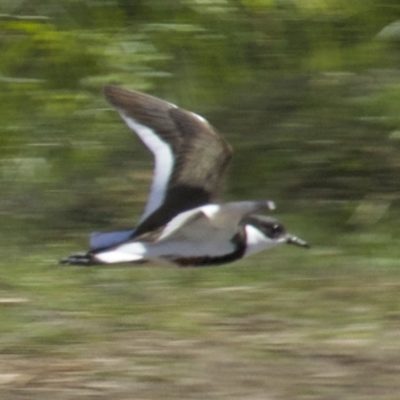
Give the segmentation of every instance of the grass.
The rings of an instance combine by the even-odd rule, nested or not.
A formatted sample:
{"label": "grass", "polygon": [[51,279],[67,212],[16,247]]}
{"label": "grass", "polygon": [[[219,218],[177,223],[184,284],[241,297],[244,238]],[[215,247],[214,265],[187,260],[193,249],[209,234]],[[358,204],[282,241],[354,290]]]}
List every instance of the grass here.
{"label": "grass", "polygon": [[389,237],[385,230],[359,234],[353,233],[329,235],[320,233],[317,227],[307,227],[310,241],[315,246],[309,251],[289,247],[277,249],[234,264],[216,268],[184,269],[154,266],[133,268],[119,266],[84,268],[58,266],[55,260],[75,249],[69,244],[60,243],[19,253],[17,246],[4,252],[0,268],[0,395],[2,399],[41,399],[47,396],[56,399],[160,399],[171,398],[194,399],[397,399],[400,388],[398,377],[400,361],[400,270],[398,266],[399,242]]}

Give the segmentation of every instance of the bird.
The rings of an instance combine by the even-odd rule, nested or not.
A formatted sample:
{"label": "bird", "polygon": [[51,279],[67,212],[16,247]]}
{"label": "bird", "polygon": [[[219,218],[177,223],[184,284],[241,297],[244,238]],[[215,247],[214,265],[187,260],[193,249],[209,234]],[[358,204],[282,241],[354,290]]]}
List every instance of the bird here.
{"label": "bird", "polygon": [[147,203],[136,227],[128,230],[91,234],[89,251],[72,255],[61,260],[59,263],[73,265],[120,264],[166,263],[184,267],[212,266],[229,263],[282,244],[291,244],[306,248],[310,247],[307,242],[287,232],[283,224],[276,219],[260,212],[274,210],[275,204],[272,200],[242,201],[219,203],[215,200],[223,176],[232,156],[232,147],[205,118],[171,103],[150,95],[108,84],[103,90],[105,98],[116,110],[127,125],[154,155],[154,174]]}

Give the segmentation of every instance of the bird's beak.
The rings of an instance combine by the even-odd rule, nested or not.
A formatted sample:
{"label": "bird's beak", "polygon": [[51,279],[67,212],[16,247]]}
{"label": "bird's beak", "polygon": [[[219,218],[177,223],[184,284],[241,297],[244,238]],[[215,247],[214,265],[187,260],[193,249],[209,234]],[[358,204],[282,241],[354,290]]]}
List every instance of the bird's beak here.
{"label": "bird's beak", "polygon": [[292,244],[301,247],[306,248],[310,248],[310,245],[305,241],[293,235],[288,234],[286,238],[286,242],[289,244]]}

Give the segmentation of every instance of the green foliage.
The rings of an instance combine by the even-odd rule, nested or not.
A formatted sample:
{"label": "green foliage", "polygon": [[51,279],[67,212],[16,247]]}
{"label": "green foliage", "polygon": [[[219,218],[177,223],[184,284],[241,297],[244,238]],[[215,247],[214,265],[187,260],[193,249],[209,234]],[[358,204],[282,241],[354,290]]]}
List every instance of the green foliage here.
{"label": "green foliage", "polygon": [[[6,399],[21,396],[67,398],[201,398],[364,398],[367,388],[375,398],[398,399],[399,244],[400,104],[399,1],[387,0],[1,0],[0,14],[0,310],[1,394]],[[149,92],[206,116],[227,138],[236,150],[226,183],[226,199],[269,198],[276,200],[278,218],[313,246],[309,252],[283,247],[225,267],[205,269],[149,268],[58,268],[55,260],[85,246],[87,231],[132,226],[145,202],[151,174],[151,157],[102,97],[102,85],[111,83]]]}
{"label": "green foliage", "polygon": [[98,225],[104,229],[110,224],[131,225],[124,215],[134,218],[144,201],[152,160],[101,97],[101,87],[108,82],[154,93],[205,115],[229,138],[237,151],[230,176],[246,171],[242,179],[228,179],[228,197],[274,197],[285,211],[285,198],[306,202],[316,198],[331,205],[334,214],[337,201],[355,205],[369,194],[389,196],[393,205],[397,204],[399,97],[396,46],[388,32],[394,29],[390,24],[400,13],[396,2],[371,0],[365,2],[303,1],[210,1],[178,0],[141,2],[80,0],[74,1],[3,2],[1,8],[0,25],[0,89],[0,163],[4,218],[13,222],[18,214],[33,230],[45,226],[44,234],[52,236],[53,230]]}

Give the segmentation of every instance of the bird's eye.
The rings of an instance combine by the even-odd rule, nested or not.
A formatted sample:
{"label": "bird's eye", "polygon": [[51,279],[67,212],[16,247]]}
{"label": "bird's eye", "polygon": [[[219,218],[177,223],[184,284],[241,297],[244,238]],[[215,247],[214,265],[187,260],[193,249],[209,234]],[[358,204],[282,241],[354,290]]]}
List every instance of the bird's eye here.
{"label": "bird's eye", "polygon": [[274,225],[273,225],[272,229],[273,237],[277,237],[281,235],[283,232],[283,228],[280,224],[276,224]]}

